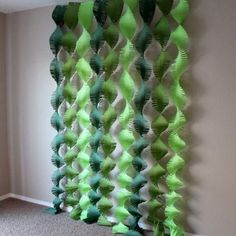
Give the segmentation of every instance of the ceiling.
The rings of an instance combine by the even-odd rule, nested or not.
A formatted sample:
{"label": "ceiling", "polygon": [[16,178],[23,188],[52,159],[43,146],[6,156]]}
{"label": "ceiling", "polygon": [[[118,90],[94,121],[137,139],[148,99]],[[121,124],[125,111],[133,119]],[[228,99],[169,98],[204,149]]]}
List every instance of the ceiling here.
{"label": "ceiling", "polygon": [[64,4],[70,1],[66,0],[0,0],[0,12],[6,13],[10,13],[20,11],[36,8],[52,5],[57,4]]}

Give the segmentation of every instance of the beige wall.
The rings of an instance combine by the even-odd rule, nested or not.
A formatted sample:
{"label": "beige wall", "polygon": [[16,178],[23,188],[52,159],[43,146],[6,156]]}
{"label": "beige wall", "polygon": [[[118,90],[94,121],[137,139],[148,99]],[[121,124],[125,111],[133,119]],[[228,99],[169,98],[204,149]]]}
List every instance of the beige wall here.
{"label": "beige wall", "polygon": [[5,58],[6,57],[5,50],[5,15],[1,13],[0,14],[0,196],[9,193],[10,187],[9,162],[8,158],[7,145],[7,119],[6,112],[7,114],[6,107],[6,87]]}
{"label": "beige wall", "polygon": [[191,37],[190,68],[188,81],[186,86],[191,102],[188,112],[190,130],[189,137],[189,151],[186,157],[189,161],[188,172],[185,176],[187,184],[188,218],[187,222],[189,226],[188,231],[211,236],[236,236],[236,173],[235,169],[236,163],[236,62],[235,58],[236,52],[236,33],[235,29],[236,17],[235,11],[236,7],[236,1],[232,0],[225,1],[213,0],[197,0],[192,2],[191,6],[192,10],[187,22],[187,29]]}
{"label": "beige wall", "polygon": [[[236,68],[235,60],[236,54],[235,32],[236,13],[235,15],[236,4],[235,0],[221,1],[212,0],[206,1],[192,1],[192,12],[188,19],[187,27],[190,35],[192,44],[190,54],[191,64],[186,80],[185,87],[191,101],[187,112],[189,123],[188,143],[189,149],[186,155],[188,162],[184,176],[186,184],[185,194],[186,222],[186,228],[188,232],[211,236],[236,236],[236,174],[235,170],[236,162]],[[47,201],[51,201],[50,189],[51,185],[50,178],[53,168],[50,162],[51,149],[49,145],[55,133],[50,126],[49,122],[52,111],[49,104],[50,97],[55,85],[49,74],[49,64],[52,57],[48,44],[48,38],[54,29],[54,25],[50,18],[52,7],[12,14],[7,17],[8,25],[8,64],[7,68],[8,74],[7,81],[8,89],[10,158],[11,164],[12,192]]]}

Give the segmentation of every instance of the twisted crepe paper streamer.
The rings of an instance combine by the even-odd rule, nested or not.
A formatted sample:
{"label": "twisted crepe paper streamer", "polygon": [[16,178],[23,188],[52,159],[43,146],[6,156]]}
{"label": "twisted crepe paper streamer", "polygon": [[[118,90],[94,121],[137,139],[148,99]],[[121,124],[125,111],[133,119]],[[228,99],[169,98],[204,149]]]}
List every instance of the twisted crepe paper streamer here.
{"label": "twisted crepe paper streamer", "polygon": [[102,119],[104,130],[104,134],[101,143],[103,149],[104,155],[104,160],[101,166],[101,173],[102,177],[100,182],[99,191],[101,192],[102,196],[98,203],[98,207],[101,213],[98,223],[101,225],[106,225],[111,226],[111,224],[108,220],[106,216],[109,212],[113,205],[109,198],[111,193],[114,189],[114,185],[110,179],[110,173],[113,169],[115,167],[115,163],[112,159],[111,154],[116,149],[116,144],[113,139],[110,133],[110,129],[116,118],[117,114],[115,110],[112,105],[117,96],[117,92],[114,84],[112,80],[112,75],[118,65],[118,53],[114,50],[117,44],[119,39],[119,33],[116,24],[120,17],[122,13],[123,7],[123,0],[114,1],[112,0],[108,0],[106,7],[107,14],[110,19],[110,24],[104,31],[104,39],[107,44],[109,52],[104,61],[105,81],[103,85],[103,92],[107,105],[107,107],[105,111]]}
{"label": "twisted crepe paper streamer", "polygon": [[128,208],[130,213],[133,217],[130,221],[130,231],[125,235],[130,236],[135,236],[133,235],[142,236],[142,231],[138,224],[142,214],[139,209],[139,204],[144,201],[140,195],[140,189],[148,182],[141,172],[143,170],[147,167],[147,165],[142,155],[143,150],[148,147],[148,142],[144,135],[149,132],[149,126],[148,122],[145,118],[143,113],[143,109],[150,97],[150,89],[147,82],[149,80],[151,73],[151,68],[145,58],[145,52],[151,42],[152,38],[152,32],[151,34],[150,24],[154,16],[155,8],[155,0],[139,0],[139,9],[141,16],[143,20],[143,27],[137,36],[135,44],[136,48],[139,53],[139,57],[136,63],[136,67],[139,73],[142,80],[140,87],[137,93],[136,93],[134,101],[137,109],[137,113],[134,119],[134,126],[139,136],[138,140],[134,143],[134,150],[135,156],[133,160],[133,165],[136,172],[132,182],[132,191],[135,198],[131,196],[131,203]]}
{"label": "twisted crepe paper streamer", "polygon": [[90,202],[92,203],[88,210],[87,217],[84,222],[91,224],[97,222],[101,214],[100,210],[98,208],[97,203],[101,198],[101,194],[98,190],[100,184],[101,178],[100,169],[101,171],[101,165],[103,161],[103,156],[99,149],[103,135],[102,126],[102,112],[99,107],[99,104],[102,93],[102,88],[104,80],[102,76],[103,70],[103,65],[102,60],[99,54],[99,50],[103,42],[103,29],[106,19],[106,0],[94,0],[94,6],[93,11],[97,22],[97,26],[94,33],[92,35],[90,43],[91,47],[94,51],[94,55],[92,57],[90,61],[90,65],[96,74],[96,78],[90,90],[90,98],[92,105],[92,110],[90,114],[90,119],[92,124],[94,128],[90,142],[91,149],[92,149],[90,157],[90,166],[93,171],[93,175],[90,181],[90,185],[92,189],[89,193]]}
{"label": "twisted crepe paper streamer", "polygon": [[74,125],[77,121],[76,120],[76,107],[73,105],[75,101],[77,90],[76,86],[73,85],[73,82],[75,70],[75,65],[76,63],[72,56],[74,52],[75,46],[75,42],[70,39],[69,35],[75,37],[72,32],[77,25],[78,19],[78,12],[79,4],[74,3],[70,3],[67,8],[64,18],[65,25],[68,27],[69,31],[65,35],[63,39],[63,46],[67,54],[67,58],[65,63],[63,66],[63,73],[65,77],[65,81],[64,86],[63,93],[66,103],[66,111],[64,115],[64,122],[66,126],[66,130],[64,135],[65,143],[67,146],[67,150],[64,157],[66,163],[65,174],[67,178],[67,182],[65,188],[67,195],[65,200],[66,204],[73,207],[77,205],[79,201],[77,194],[77,182],[78,170],[74,166],[76,158],[77,152],[77,148],[76,143],[78,138],[77,134],[74,129]]}
{"label": "twisted crepe paper streamer", "polygon": [[165,197],[164,192],[160,191],[159,185],[160,180],[166,173],[166,169],[160,164],[161,160],[165,157],[168,152],[168,148],[165,142],[162,137],[168,129],[168,121],[165,115],[165,111],[168,106],[169,102],[169,97],[164,84],[164,80],[166,76],[171,62],[170,59],[170,55],[166,52],[167,48],[166,49],[170,36],[170,25],[168,21],[167,16],[170,12],[172,8],[173,0],[167,0],[163,1],[157,1],[157,5],[162,13],[162,15],[160,19],[155,26],[153,34],[155,38],[159,43],[161,47],[161,51],[156,61],[154,62],[153,67],[154,73],[157,80],[157,83],[152,93],[152,101],[153,107],[159,114],[156,119],[152,123],[152,130],[156,136],[154,141],[151,147],[151,151],[156,163],[150,170],[150,177],[151,183],[149,191],[151,199],[148,204],[149,213],[148,220],[152,226],[154,232],[154,236],[165,235],[165,229],[163,223],[163,219],[159,215],[165,206]]}
{"label": "twisted crepe paper streamer", "polygon": [[62,44],[64,48],[69,54],[73,54],[75,50],[77,38],[75,34],[73,33],[73,29],[75,29],[77,25],[78,21],[78,11],[80,4],[78,3],[69,3],[67,7],[67,9],[65,13],[64,20],[65,21],[68,28],[68,30],[63,36],[62,40]]}
{"label": "twisted crepe paper streamer", "polygon": [[170,230],[170,236],[184,236],[184,231],[182,227],[178,225],[176,221],[181,213],[179,209],[177,209],[176,204],[182,197],[181,195],[177,193],[178,189],[184,185],[177,175],[184,166],[184,161],[181,155],[186,145],[185,141],[180,137],[181,130],[182,130],[186,122],[186,119],[183,113],[183,110],[186,103],[186,96],[180,81],[182,76],[187,69],[188,61],[187,49],[189,40],[186,32],[182,25],[188,13],[189,9],[189,5],[187,0],[180,0],[173,10],[171,12],[172,17],[174,18],[178,25],[176,29],[171,33],[171,39],[172,43],[176,46],[178,50],[178,54],[172,66],[172,76],[173,80],[172,85],[170,91],[172,101],[175,106],[176,110],[175,116],[169,125],[170,134],[169,139],[169,145],[173,153],[173,155],[167,165],[168,175],[166,179],[167,185],[169,189],[169,192],[166,197],[166,204],[165,213],[166,217],[165,224]]}
{"label": "twisted crepe paper streamer", "polygon": [[61,42],[63,35],[62,28],[64,24],[64,15],[66,8],[65,6],[56,6],[53,11],[52,17],[57,26],[56,30],[52,34],[49,41],[51,49],[54,55],[54,58],[51,63],[50,68],[51,74],[53,78],[57,83],[57,87],[51,98],[51,104],[55,112],[54,113],[51,118],[51,125],[57,130],[57,134],[54,138],[51,145],[52,149],[55,152],[52,156],[52,161],[53,165],[57,167],[52,176],[52,181],[54,185],[52,188],[52,192],[55,197],[53,201],[53,208],[49,208],[48,212],[52,214],[56,214],[61,211],[60,206],[63,201],[61,194],[65,191],[60,187],[60,182],[64,175],[60,168],[64,165],[64,160],[60,153],[60,148],[62,144],[63,146],[64,140],[63,132],[64,130],[64,125],[62,117],[60,113],[60,106],[63,101],[62,89],[61,85],[63,78],[61,69],[61,65],[58,59],[58,54],[61,48]]}
{"label": "twisted crepe paper streamer", "polygon": [[132,131],[129,130],[129,123],[134,115],[134,111],[131,104],[134,95],[135,85],[132,77],[129,72],[129,68],[134,58],[134,49],[133,45],[131,41],[135,33],[136,29],[136,23],[133,12],[138,4],[138,0],[128,0],[124,1],[126,6],[126,11],[119,21],[120,30],[126,40],[126,45],[122,49],[120,55],[120,63],[123,68],[123,73],[120,79],[119,84],[120,90],[125,100],[125,108],[120,117],[119,121],[122,129],[118,136],[120,143],[123,148],[123,151],[119,161],[118,166],[120,170],[120,174],[118,176],[118,182],[121,188],[118,190],[117,197],[118,206],[115,210],[115,215],[118,222],[113,228],[112,231],[114,233],[126,233],[130,230],[125,224],[127,219],[130,214],[126,206],[127,200],[131,197],[132,193],[128,190],[131,185],[132,179],[127,173],[128,170],[132,162],[132,157],[128,152],[132,145],[135,139]]}
{"label": "twisted crepe paper streamer", "polygon": [[89,184],[89,179],[92,173],[89,162],[90,160],[89,156],[87,153],[87,149],[89,145],[89,141],[91,138],[91,128],[89,114],[87,110],[87,106],[89,103],[90,88],[88,83],[92,76],[92,70],[87,60],[86,61],[86,56],[90,49],[90,38],[89,31],[91,27],[93,18],[93,1],[89,1],[81,3],[78,14],[79,21],[82,28],[82,33],[76,44],[76,50],[80,58],[76,65],[76,70],[79,77],[81,83],[81,87],[77,94],[76,103],[78,107],[77,120],[82,130],[80,134],[76,144],[79,149],[77,157],[77,161],[80,167],[81,167],[81,171],[78,177],[79,181],[78,189],[81,197],[80,196],[79,204],[72,210],[70,215],[73,219],[77,220],[79,219],[83,220],[87,219],[88,209],[91,205],[88,193],[92,190]]}
{"label": "twisted crepe paper streamer", "polygon": [[73,76],[75,69],[75,61],[73,58],[69,57],[66,62],[63,66],[63,71],[65,78],[65,86],[63,92],[65,100],[67,103],[67,109],[64,115],[64,122],[66,126],[65,137],[65,142],[67,146],[67,150],[64,157],[66,163],[65,174],[67,178],[67,182],[65,188],[67,195],[66,200],[66,204],[72,207],[77,204],[78,200],[74,196],[74,192],[76,192],[76,180],[73,180],[78,176],[78,172],[73,166],[74,162],[76,158],[77,150],[76,146],[77,134],[73,130],[73,125],[76,119],[76,111],[73,105],[75,100],[76,92],[76,88],[72,84]]}

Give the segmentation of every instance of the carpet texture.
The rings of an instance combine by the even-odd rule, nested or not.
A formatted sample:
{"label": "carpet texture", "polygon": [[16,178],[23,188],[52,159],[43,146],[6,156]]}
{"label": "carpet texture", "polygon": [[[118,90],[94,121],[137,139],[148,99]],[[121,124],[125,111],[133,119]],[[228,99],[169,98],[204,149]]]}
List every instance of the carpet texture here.
{"label": "carpet texture", "polygon": [[43,212],[44,207],[39,205],[34,204],[10,198],[6,200],[0,202],[0,236],[67,236],[111,236],[112,233],[110,228],[101,227],[95,224],[93,225],[88,225],[80,221],[74,221],[70,219],[67,213],[62,213],[54,216]]}

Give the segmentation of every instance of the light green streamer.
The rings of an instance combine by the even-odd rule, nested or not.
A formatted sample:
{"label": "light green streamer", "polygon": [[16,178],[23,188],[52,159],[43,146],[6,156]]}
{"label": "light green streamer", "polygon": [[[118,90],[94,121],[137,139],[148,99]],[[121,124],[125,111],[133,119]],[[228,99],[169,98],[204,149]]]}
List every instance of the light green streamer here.
{"label": "light green streamer", "polygon": [[82,28],[82,33],[76,44],[76,50],[80,58],[76,65],[77,76],[78,75],[81,82],[81,87],[77,94],[76,103],[78,107],[78,111],[76,114],[77,120],[79,124],[82,131],[79,136],[77,143],[78,150],[77,161],[81,169],[81,171],[78,176],[79,182],[78,188],[81,198],[80,196],[79,204],[75,207],[71,213],[71,217],[74,219],[78,219],[85,220],[87,217],[87,210],[91,205],[90,200],[88,195],[91,190],[89,183],[89,179],[91,175],[91,169],[89,163],[89,156],[87,153],[89,142],[91,138],[91,127],[89,115],[87,108],[90,99],[89,98],[90,89],[88,83],[92,76],[92,70],[87,60],[86,61],[86,56],[90,49],[90,38],[89,31],[91,27],[93,16],[93,1],[89,1],[81,3],[78,13],[78,18]]}
{"label": "light green streamer", "polygon": [[118,176],[118,182],[120,186],[117,195],[117,199],[118,205],[115,210],[115,215],[118,222],[114,227],[113,225],[112,233],[126,233],[130,230],[125,224],[127,219],[130,215],[126,205],[127,201],[131,195],[131,192],[127,189],[129,189],[131,185],[132,179],[127,172],[132,162],[132,157],[128,152],[135,139],[132,131],[129,130],[129,123],[134,115],[134,111],[131,103],[134,95],[135,85],[132,77],[129,72],[129,68],[134,58],[134,49],[133,45],[131,41],[135,33],[137,24],[135,20],[133,11],[136,7],[139,1],[124,1],[126,6],[127,6],[126,11],[119,21],[120,30],[126,40],[126,45],[122,49],[120,55],[120,62],[123,68],[123,73],[120,79],[119,84],[120,90],[125,100],[125,108],[122,114],[120,115],[119,120],[122,129],[118,136],[120,143],[124,150],[121,155],[119,161],[118,166],[120,170],[120,174]]}
{"label": "light green streamer", "polygon": [[183,113],[184,108],[186,103],[186,96],[180,81],[183,75],[187,68],[188,62],[188,54],[187,50],[189,41],[188,36],[185,30],[182,25],[184,20],[188,13],[189,9],[189,5],[187,0],[180,0],[175,7],[171,12],[172,16],[178,24],[176,28],[171,34],[171,39],[172,43],[176,46],[178,50],[178,54],[172,66],[172,70],[171,74],[173,79],[172,85],[170,91],[172,101],[175,106],[176,110],[175,116],[169,125],[170,132],[169,141],[169,145],[173,153],[173,155],[167,165],[168,175],[166,179],[167,185],[169,189],[169,192],[166,197],[166,204],[165,213],[166,217],[165,224],[170,230],[170,236],[183,236],[184,232],[183,228],[178,224],[177,220],[181,212],[176,206],[176,204],[182,197],[177,191],[183,186],[183,182],[179,179],[178,175],[184,165],[184,161],[181,155],[186,145],[184,140],[181,138],[180,134],[186,122],[186,119]]}

